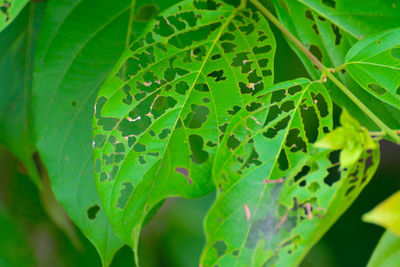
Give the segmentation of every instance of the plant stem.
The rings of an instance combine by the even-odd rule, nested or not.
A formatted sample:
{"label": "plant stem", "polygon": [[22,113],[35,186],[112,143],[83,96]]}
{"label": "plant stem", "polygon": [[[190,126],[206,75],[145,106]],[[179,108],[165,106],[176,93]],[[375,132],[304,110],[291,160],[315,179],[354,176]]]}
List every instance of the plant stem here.
{"label": "plant stem", "polygon": [[280,22],[270,11],[257,0],[248,0],[264,14],[282,33],[300,49],[317,67],[321,72],[325,72],[327,68],[307,49],[288,29],[282,24]]}
{"label": "plant stem", "polygon": [[396,131],[391,129],[383,122],[366,106],[344,85],[334,76],[330,69],[325,66],[303,45],[282,23],[264,6],[257,0],[249,0],[252,4],[264,14],[285,36],[298,48],[309,58],[322,73],[322,75],[327,77],[345,94],[379,127],[397,143],[400,144],[400,136],[398,136]]}

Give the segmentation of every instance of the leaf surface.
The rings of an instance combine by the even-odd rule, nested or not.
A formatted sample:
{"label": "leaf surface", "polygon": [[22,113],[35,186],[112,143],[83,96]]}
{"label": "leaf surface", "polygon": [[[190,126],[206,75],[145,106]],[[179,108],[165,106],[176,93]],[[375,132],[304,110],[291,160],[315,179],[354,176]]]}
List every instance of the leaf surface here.
{"label": "leaf surface", "polygon": [[31,105],[31,95],[33,63],[33,58],[36,42],[41,20],[45,5],[42,3],[30,3],[19,15],[4,31],[0,32],[0,135],[0,142],[4,144],[25,166],[29,175],[35,184],[40,187],[39,175],[36,168],[33,156],[36,149],[34,142],[30,111]]}
{"label": "leaf surface", "polygon": [[149,25],[145,35],[131,46],[123,55],[100,90],[95,109],[94,134],[95,167],[97,186],[108,216],[114,228],[123,241],[135,248],[142,222],[153,206],[168,196],[194,197],[204,195],[215,188],[211,179],[211,168],[219,138],[227,126],[227,121],[243,106],[244,100],[273,82],[273,69],[275,41],[267,22],[261,15],[248,9],[242,10],[221,2],[184,1],[164,12]]}
{"label": "leaf surface", "polygon": [[386,231],[382,236],[379,242],[375,248],[370,260],[368,263],[367,267],[389,267],[396,266],[400,261],[400,236],[396,235],[389,231]]}
{"label": "leaf surface", "polygon": [[400,28],[396,28],[376,35],[365,38],[357,43],[351,48],[346,57],[345,68],[357,83],[368,92],[379,99],[400,109]]}
{"label": "leaf surface", "polygon": [[[361,1],[342,0],[330,1],[309,0],[281,1],[275,0],[274,4],[280,21],[327,67],[338,67],[345,63],[345,57],[349,49],[362,37],[377,33],[383,30],[400,26],[399,12],[400,6],[394,1],[381,1],[377,0],[369,1],[367,6]],[[342,71],[337,74],[340,79],[354,94],[362,102],[388,126],[394,129],[400,128],[400,110],[372,95],[360,87],[346,72]],[[380,129],[353,102],[332,83],[328,81],[325,85],[330,92],[335,103],[345,108],[359,121],[371,130]],[[291,45],[302,61],[313,79],[318,79],[321,74],[307,57],[295,47]],[[379,20],[379,23],[370,23],[375,20]]]}
{"label": "leaf surface", "polygon": [[0,32],[4,30],[8,25],[12,23],[12,22],[23,9],[25,6],[29,1],[30,0],[1,0],[0,3]]}
{"label": "leaf surface", "polygon": [[[311,247],[329,228],[333,223],[349,206],[374,173],[379,160],[379,151],[376,149],[370,152],[363,151],[358,162],[347,169],[339,170],[339,153],[314,148],[313,143],[321,139],[324,134],[332,130],[332,105],[329,94],[320,83],[311,83],[306,79],[298,79],[293,81],[277,84],[267,89],[248,102],[246,109],[239,112],[231,121],[217,154],[217,159],[214,165],[213,174],[219,189],[216,201],[208,213],[205,224],[207,243],[202,255],[201,266],[296,266]],[[367,159],[372,161],[372,166],[366,166]]]}
{"label": "leaf surface", "polygon": [[114,254],[122,245],[108,222],[95,186],[93,171],[93,157],[91,127],[94,103],[100,85],[130,42],[140,34],[146,24],[157,11],[163,9],[174,1],[162,1],[156,6],[153,1],[138,0],[100,1],[74,0],[72,1],[49,1],[44,20],[36,55],[34,85],[35,131],[38,139],[37,145],[49,175],[56,198],[60,201],[74,222],[96,247],[105,266],[110,263]]}

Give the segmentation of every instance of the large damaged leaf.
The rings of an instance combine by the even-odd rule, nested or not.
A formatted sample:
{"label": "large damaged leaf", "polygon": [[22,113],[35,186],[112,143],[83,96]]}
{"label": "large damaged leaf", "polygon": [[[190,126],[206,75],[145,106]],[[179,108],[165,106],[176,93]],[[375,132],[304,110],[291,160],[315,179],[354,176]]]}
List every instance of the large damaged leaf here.
{"label": "large damaged leaf", "polygon": [[[327,67],[338,67],[345,63],[345,58],[348,51],[358,40],[381,31],[400,26],[400,6],[394,0],[388,1],[381,1],[377,0],[369,1],[367,6],[363,1],[341,0],[306,0],[284,1],[274,0],[274,4],[280,21]],[[360,87],[343,69],[336,76],[351,90],[354,95],[388,126],[393,129],[400,128],[400,109],[384,101]],[[345,108],[359,121],[370,130],[375,130],[379,129],[362,110],[332,83],[328,81],[325,85],[331,94],[334,102]],[[307,57],[294,46],[292,47],[304,64],[314,81],[319,78],[321,74]]]}
{"label": "large damaged leaf", "polygon": [[275,48],[275,40],[264,17],[249,9],[236,8],[220,1],[184,1],[170,8],[149,25],[145,35],[136,42],[126,51],[101,88],[95,107],[93,141],[97,187],[109,219],[114,229],[122,240],[135,248],[142,223],[149,212],[157,203],[169,196],[194,197],[203,195],[214,189],[211,173],[211,167],[219,140],[226,128],[229,120],[243,105],[249,97],[273,82],[273,67]]}
{"label": "large damaged leaf", "polygon": [[73,221],[96,247],[105,266],[110,263],[114,254],[122,245],[109,224],[95,186],[93,170],[93,158],[91,126],[95,101],[99,87],[129,44],[141,33],[147,22],[159,11],[178,1],[177,0],[159,1],[139,0],[98,1],[84,0],[63,1],[49,0],[37,48],[34,81],[34,93],[35,131],[38,139],[37,144],[42,159],[48,171],[54,193],[57,199],[64,207]]}
{"label": "large damaged leaf", "polygon": [[202,266],[296,266],[311,247],[321,237],[352,202],[371,177],[377,167],[379,154],[377,149],[370,151],[363,150],[356,163],[347,168],[339,169],[339,152],[317,148],[312,144],[322,139],[325,133],[332,131],[332,105],[329,94],[321,84],[302,79],[298,79],[273,86],[249,101],[245,109],[241,111],[232,119],[221,144],[213,170],[213,174],[219,190],[216,201],[209,212],[205,224],[207,243],[201,259]]}

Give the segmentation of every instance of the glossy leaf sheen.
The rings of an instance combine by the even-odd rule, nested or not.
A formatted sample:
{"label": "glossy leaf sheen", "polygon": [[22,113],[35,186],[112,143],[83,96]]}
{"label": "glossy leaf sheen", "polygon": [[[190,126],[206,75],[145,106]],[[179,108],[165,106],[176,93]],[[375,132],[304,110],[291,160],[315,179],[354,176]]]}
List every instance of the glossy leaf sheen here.
{"label": "glossy leaf sheen", "polygon": [[364,39],[355,44],[350,50],[346,57],[346,66],[345,68],[358,84],[367,91],[381,100],[400,109],[400,28],[396,28]]}
{"label": "glossy leaf sheen", "polygon": [[211,168],[219,138],[227,126],[227,122],[243,105],[250,96],[273,82],[273,66],[275,47],[274,38],[264,17],[248,9],[240,10],[221,2],[184,1],[165,12],[149,25],[145,35],[131,46],[124,54],[100,90],[95,109],[94,130],[94,141],[96,181],[107,215],[120,238],[135,248],[139,232],[146,215],[158,202],[169,196],[196,197],[211,191],[214,187],[211,177]]}
{"label": "glossy leaf sheen", "polygon": [[[231,121],[217,154],[213,175],[219,188],[219,194],[206,219],[205,226],[207,241],[202,257],[202,266],[296,266],[311,247],[329,228],[338,217],[345,211],[375,172],[379,159],[379,151],[363,152],[356,164],[339,172],[337,151],[331,152],[317,149],[311,144],[322,138],[325,132],[332,130],[332,103],[326,90],[320,83],[311,83],[305,79],[298,79],[291,82],[281,83],[269,88],[247,103],[246,110],[240,111]],[[367,158],[372,159],[372,165],[366,166]]]}
{"label": "glossy leaf sheen", "polygon": [[122,242],[115,235],[107,219],[95,186],[93,170],[91,123],[96,95],[101,84],[125,49],[127,43],[141,33],[146,23],[154,13],[148,13],[150,17],[143,16],[143,8],[156,12],[163,9],[175,1],[161,1],[158,7],[151,1],[144,0],[136,1],[126,0],[112,1],[104,0],[98,1],[82,0],[65,0],[49,1],[38,44],[34,80],[35,129],[38,140],[38,148],[49,175],[56,198],[60,201],[74,222],[97,248],[105,266],[110,263],[115,252],[122,246]]}

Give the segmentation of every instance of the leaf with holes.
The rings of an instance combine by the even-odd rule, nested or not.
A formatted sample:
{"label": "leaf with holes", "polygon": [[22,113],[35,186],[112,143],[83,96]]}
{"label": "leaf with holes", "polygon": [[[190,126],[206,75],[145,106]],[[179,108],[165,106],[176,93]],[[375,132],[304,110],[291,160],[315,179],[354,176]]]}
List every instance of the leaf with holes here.
{"label": "leaf with holes", "polygon": [[107,214],[120,239],[135,248],[142,222],[152,207],[168,196],[194,197],[203,195],[214,189],[211,173],[211,167],[219,140],[230,119],[250,96],[273,83],[273,67],[275,47],[274,38],[264,17],[250,9],[236,8],[220,1],[184,1],[170,8],[149,25],[145,35],[136,42],[127,50],[102,86],[95,106],[94,137],[95,166],[97,186]]}
{"label": "leaf with holes", "polygon": [[377,149],[370,152],[364,151],[355,165],[339,171],[339,151],[332,152],[316,148],[312,145],[322,138],[325,133],[332,130],[332,105],[329,94],[321,84],[300,79],[272,86],[249,101],[245,109],[238,112],[229,125],[218,151],[213,170],[213,176],[218,186],[217,200],[209,211],[205,224],[207,242],[201,258],[201,266],[296,266],[311,247],[346,209],[366,184],[376,169],[379,159],[379,153]]}
{"label": "leaf with holes", "polygon": [[[279,18],[284,25],[297,37],[301,40],[310,51],[327,67],[338,67],[345,63],[345,58],[348,51],[360,38],[394,27],[400,27],[400,4],[396,4],[396,0],[386,1],[375,0],[369,1],[367,6],[363,1],[335,0],[318,0],[286,1],[273,0]],[[343,70],[337,74],[340,79],[353,93],[358,99],[366,105],[387,125],[395,129],[400,127],[400,109],[382,101],[374,95],[370,94],[364,90],[350,77],[348,73]],[[374,123],[344,94],[329,80],[325,85],[330,92],[334,101],[342,107],[346,108],[357,120],[370,129],[378,129]],[[292,45],[313,79],[319,79],[320,73],[305,55]]]}
{"label": "leaf with holes", "polygon": [[29,1],[30,0],[0,0],[0,32],[6,28],[17,16],[23,9],[25,6]]}
{"label": "leaf with holes", "polygon": [[37,146],[52,183],[52,187],[56,197],[63,205],[71,218],[96,247],[105,265],[109,264],[115,252],[121,247],[122,243],[113,232],[105,214],[95,186],[93,170],[93,159],[91,125],[95,100],[100,85],[130,42],[139,35],[153,15],[159,10],[163,10],[176,0],[162,1],[157,5],[152,1],[144,0],[136,1],[128,0],[110,1],[106,0],[96,1],[95,6],[91,0],[75,0],[73,1],[50,1],[48,4],[37,48],[34,79],[34,90],[35,129],[38,140]]}
{"label": "leaf with holes", "polygon": [[345,68],[357,83],[368,92],[383,101],[400,109],[400,28],[396,28],[364,39],[355,44],[349,51],[346,58]]}

